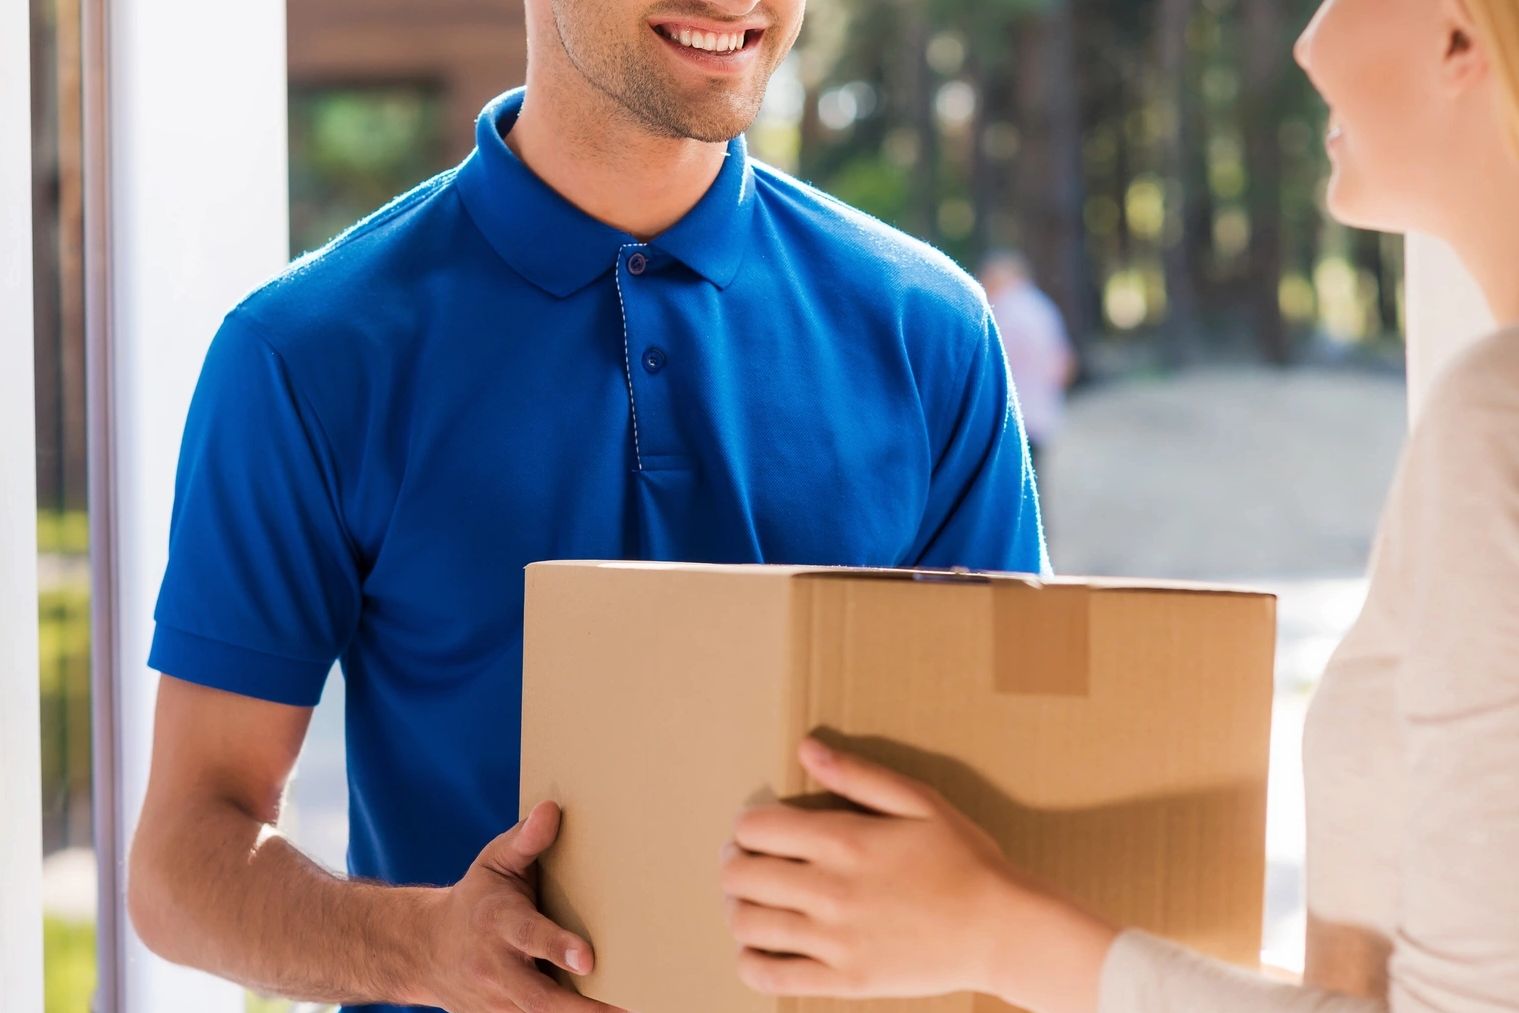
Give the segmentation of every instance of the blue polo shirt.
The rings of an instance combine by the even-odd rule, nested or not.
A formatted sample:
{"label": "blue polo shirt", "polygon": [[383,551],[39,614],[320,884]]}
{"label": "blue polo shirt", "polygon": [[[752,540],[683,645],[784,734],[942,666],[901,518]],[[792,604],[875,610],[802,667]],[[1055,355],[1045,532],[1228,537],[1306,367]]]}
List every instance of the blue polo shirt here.
{"label": "blue polo shirt", "polygon": [[587,558],[985,568],[1039,573],[1047,568],[1032,474],[999,338],[980,288],[940,253],[756,161],[735,141],[712,188],[680,223],[646,243],[588,217],[540,181],[503,143],[523,102],[520,90],[492,102],[479,121],[477,150],[462,164],[392,203],[254,293],[229,314],[210,348],[186,425],[151,667],[178,678],[287,705],[315,706],[335,659],[345,674],[352,873],[393,883],[452,884],[487,842],[518,819],[523,566],[542,559]]}

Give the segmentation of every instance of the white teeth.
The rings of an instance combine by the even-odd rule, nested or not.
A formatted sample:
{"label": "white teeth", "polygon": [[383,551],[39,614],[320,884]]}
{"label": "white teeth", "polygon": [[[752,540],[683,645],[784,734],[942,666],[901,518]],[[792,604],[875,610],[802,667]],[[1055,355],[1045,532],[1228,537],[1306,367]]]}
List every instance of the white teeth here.
{"label": "white teeth", "polygon": [[687,27],[665,29],[664,34],[673,41],[679,42],[683,46],[716,53],[731,53],[743,48],[746,38],[746,33],[717,33],[705,32]]}

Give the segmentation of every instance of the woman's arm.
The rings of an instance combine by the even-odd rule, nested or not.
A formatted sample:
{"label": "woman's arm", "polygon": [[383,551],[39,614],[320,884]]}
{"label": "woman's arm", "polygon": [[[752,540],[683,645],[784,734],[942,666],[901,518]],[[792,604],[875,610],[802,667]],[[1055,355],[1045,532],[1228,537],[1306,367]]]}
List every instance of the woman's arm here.
{"label": "woman's arm", "polygon": [[[911,997],[967,990],[999,995],[1019,1005],[1053,1013],[1094,1013],[1099,971],[1117,930],[1028,884],[1008,866],[994,840],[928,788],[888,770],[810,740],[800,749],[803,765],[822,787],[883,815],[842,812],[807,812],[779,804],[749,811],[738,822],[735,841],[725,855],[723,883],[729,898],[729,921],[742,947],[740,973],[751,987],[772,994]],[[777,953],[805,955],[807,959],[777,957]]]}
{"label": "woman's arm", "polygon": [[1393,1010],[1519,1011],[1519,339],[1510,334],[1483,343],[1449,369],[1434,390],[1409,446],[1402,502],[1400,553],[1409,600],[1406,622],[1409,644],[1395,685],[1403,740],[1405,789],[1400,874],[1400,924],[1390,965],[1390,995]]}
{"label": "woman's arm", "polygon": [[987,835],[925,785],[810,739],[801,750],[802,764],[822,787],[881,815],[804,811],[780,805],[751,810],[742,816],[723,861],[730,925],[742,947],[739,972],[750,986],[769,994],[905,998],[974,990],[1039,1013],[1173,1013],[1196,1010],[1266,1013],[1385,1013],[1384,1002],[1343,997],[1268,980],[1138,932],[1123,933],[1017,874]]}

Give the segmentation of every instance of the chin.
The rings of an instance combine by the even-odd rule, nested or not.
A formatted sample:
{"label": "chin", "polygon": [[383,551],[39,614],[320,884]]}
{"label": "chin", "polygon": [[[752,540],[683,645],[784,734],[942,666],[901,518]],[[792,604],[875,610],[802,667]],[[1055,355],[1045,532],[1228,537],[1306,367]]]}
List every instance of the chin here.
{"label": "chin", "polygon": [[1383,201],[1376,200],[1375,190],[1342,167],[1335,169],[1328,186],[1326,196],[1326,208],[1331,217],[1341,224],[1351,228],[1390,233],[1401,233],[1409,231],[1409,224]]}
{"label": "chin", "polygon": [[727,143],[745,133],[758,116],[758,103],[753,103],[754,108],[750,108],[750,103],[741,101],[732,103],[718,103],[708,104],[708,108],[700,113],[684,117],[681,131],[686,138],[707,143]]}

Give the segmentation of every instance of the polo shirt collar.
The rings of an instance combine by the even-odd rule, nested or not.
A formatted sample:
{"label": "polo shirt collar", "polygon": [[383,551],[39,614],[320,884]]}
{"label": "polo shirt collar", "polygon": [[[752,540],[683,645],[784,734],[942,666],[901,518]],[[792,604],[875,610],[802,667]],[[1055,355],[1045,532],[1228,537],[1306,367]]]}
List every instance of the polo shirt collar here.
{"label": "polo shirt collar", "polygon": [[[519,275],[561,299],[580,290],[612,270],[622,248],[638,240],[585,214],[537,177],[503,141],[520,112],[525,91],[519,88],[492,101],[477,119],[476,149],[459,170],[457,183],[464,205],[492,247]],[[754,177],[743,136],[730,142],[724,164],[710,189],[685,217],[646,245],[667,254],[722,289],[736,278],[748,245],[754,209]]]}

